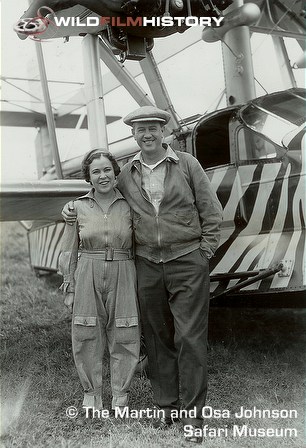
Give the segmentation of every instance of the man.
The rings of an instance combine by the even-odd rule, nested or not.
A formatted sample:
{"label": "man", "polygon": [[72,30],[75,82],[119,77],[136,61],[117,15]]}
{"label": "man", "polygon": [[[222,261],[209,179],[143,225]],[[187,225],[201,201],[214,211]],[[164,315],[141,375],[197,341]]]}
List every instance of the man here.
{"label": "man", "polygon": [[[205,405],[207,389],[207,335],[209,300],[209,260],[213,255],[218,245],[222,217],[221,206],[204,171],[197,160],[190,154],[173,150],[162,142],[164,126],[170,119],[169,113],[151,106],[146,106],[138,109],[127,116],[123,122],[132,127],[133,135],[141,151],[129,162],[123,168],[118,178],[118,187],[128,202],[132,210],[136,245],[136,264],[138,283],[138,292],[143,332],[148,353],[149,373],[155,405],[162,410],[165,417],[154,422],[154,427],[164,429],[172,424],[175,411],[180,409],[179,390],[179,380],[183,408],[187,413],[183,420],[184,425],[201,426],[202,420],[202,409]],[[190,436],[186,439],[192,442],[201,442],[201,436]],[[65,219],[69,215],[67,205],[64,215]]]}

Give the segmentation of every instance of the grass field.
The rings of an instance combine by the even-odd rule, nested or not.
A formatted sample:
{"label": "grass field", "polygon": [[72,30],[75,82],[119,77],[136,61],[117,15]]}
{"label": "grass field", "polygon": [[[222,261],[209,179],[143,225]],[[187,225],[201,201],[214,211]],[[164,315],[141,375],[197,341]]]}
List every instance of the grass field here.
{"label": "grass field", "polygon": [[[82,392],[74,366],[71,353],[70,330],[70,317],[62,305],[62,296],[58,290],[61,279],[56,275],[37,278],[29,266],[25,231],[19,224],[5,223],[1,229],[1,373],[1,422],[2,430],[1,447],[80,447],[137,448],[190,446],[184,440],[181,424],[176,424],[168,431],[157,431],[152,428],[149,419],[120,421],[114,418],[89,420],[85,426],[77,426],[74,419],[66,417],[66,407],[73,406],[80,410]],[[275,310],[212,308],[210,316],[209,343],[209,389],[207,405],[216,410],[229,410],[231,416],[224,418],[206,418],[204,423],[216,431],[226,427],[229,434],[206,438],[203,446],[210,448],[286,447],[306,447],[303,426],[304,412],[305,348],[305,310]],[[130,407],[134,409],[143,409],[153,407],[149,382],[145,375],[137,374],[133,380]],[[262,409],[297,410],[297,418],[236,418],[234,414],[242,407]],[[251,428],[277,429],[293,428],[298,433],[279,437],[233,436],[233,425],[247,425]],[[106,407],[110,405],[109,371],[105,371],[104,395]]]}

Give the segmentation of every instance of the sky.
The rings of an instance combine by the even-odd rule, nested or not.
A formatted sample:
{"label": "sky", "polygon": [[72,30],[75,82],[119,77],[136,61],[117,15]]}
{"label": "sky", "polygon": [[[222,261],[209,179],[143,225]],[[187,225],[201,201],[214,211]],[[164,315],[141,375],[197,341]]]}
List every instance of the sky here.
{"label": "sky", "polygon": [[[179,49],[186,39],[187,33],[192,34],[198,42],[179,54],[158,65],[175,108],[180,118],[213,111],[224,87],[221,47],[220,43],[208,44],[200,40],[202,31],[200,27],[195,27],[183,33],[155,40],[153,52],[156,58],[162,58],[167,48]],[[49,81],[65,81],[65,84],[49,82],[50,94],[53,106],[57,107],[79,89],[83,81],[82,38],[70,38],[69,43],[64,43],[62,39],[52,39],[42,44],[47,74]],[[35,44],[31,39],[19,40],[12,27],[27,8],[28,0],[1,0],[1,42],[2,46],[1,69],[2,77],[38,78],[38,69],[36,59]],[[37,129],[16,127],[1,127],[1,182],[37,179],[35,148],[34,142],[37,134]],[[251,41],[255,76],[257,80],[256,91],[257,95],[284,89],[282,78],[270,37],[262,34],[254,34]],[[38,81],[29,85],[28,81],[8,79],[2,83],[1,97],[2,101],[1,106],[3,110],[23,110],[27,108],[43,111],[43,102],[32,102],[30,96],[21,90],[30,91],[40,98],[42,97]],[[56,132],[61,160],[65,160],[83,154],[89,150],[88,131],[58,130]],[[124,88],[120,88],[105,96],[105,108],[107,114],[124,116],[137,107],[137,103],[131,98]],[[130,130],[120,121],[108,126],[108,138],[110,142],[130,134]],[[294,62],[302,53],[295,41],[290,40],[290,61]],[[304,85],[305,70],[296,70],[295,74],[299,87]],[[150,96],[149,88],[142,74],[136,79]],[[109,70],[101,63],[102,74],[106,74]],[[125,64],[127,68],[138,62],[130,61]],[[224,100],[220,107],[226,107]]]}

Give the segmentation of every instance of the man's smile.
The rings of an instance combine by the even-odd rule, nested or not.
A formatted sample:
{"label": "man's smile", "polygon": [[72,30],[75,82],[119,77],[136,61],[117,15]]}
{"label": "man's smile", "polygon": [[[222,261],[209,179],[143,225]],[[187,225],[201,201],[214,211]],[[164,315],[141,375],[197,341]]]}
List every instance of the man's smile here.
{"label": "man's smile", "polygon": [[150,139],[152,140],[143,140],[143,145],[147,146],[151,146],[155,143],[155,139]]}

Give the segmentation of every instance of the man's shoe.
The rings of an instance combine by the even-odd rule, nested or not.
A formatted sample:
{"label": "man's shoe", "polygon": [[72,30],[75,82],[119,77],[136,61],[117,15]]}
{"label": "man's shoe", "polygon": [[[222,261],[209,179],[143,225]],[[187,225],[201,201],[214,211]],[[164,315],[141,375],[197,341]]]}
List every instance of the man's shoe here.
{"label": "man's shoe", "polygon": [[[185,440],[188,442],[194,443],[198,443],[199,444],[203,442],[203,436],[201,435],[192,434],[194,435],[185,436]],[[196,430],[200,430],[201,432],[201,428],[197,426],[193,425],[189,425],[193,428],[188,428],[193,431],[193,433],[199,432]]]}
{"label": "man's shoe", "polygon": [[160,417],[160,418],[153,421],[153,427],[156,429],[166,430],[167,429],[173,424],[173,419],[170,417]]}

